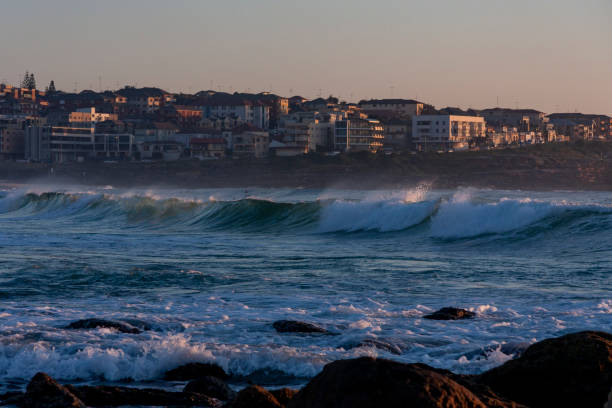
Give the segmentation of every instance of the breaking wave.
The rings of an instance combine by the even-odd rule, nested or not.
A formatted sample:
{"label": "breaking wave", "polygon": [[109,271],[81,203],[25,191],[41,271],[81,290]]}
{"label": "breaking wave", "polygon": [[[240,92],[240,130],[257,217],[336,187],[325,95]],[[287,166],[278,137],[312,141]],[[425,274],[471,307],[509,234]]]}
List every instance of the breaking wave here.
{"label": "breaking wave", "polygon": [[210,197],[204,200],[157,196],[153,194],[128,194],[118,195],[95,192],[66,193],[62,192],[27,193],[9,192],[0,197],[0,218],[4,221],[35,220],[41,222],[50,221],[77,228],[97,226],[105,231],[109,229],[129,230],[187,232],[222,231],[257,232],[333,233],[418,231],[432,238],[456,239],[521,232],[536,233],[567,225],[576,220],[583,219],[582,228],[609,228],[608,215],[612,214],[612,207],[604,205],[586,205],[564,202],[539,201],[531,198],[504,198],[491,201],[473,198],[469,192],[461,191],[449,196],[429,194],[425,191],[410,191],[385,197],[354,199],[320,198],[316,200],[286,202],[262,198],[245,198],[223,201]]}

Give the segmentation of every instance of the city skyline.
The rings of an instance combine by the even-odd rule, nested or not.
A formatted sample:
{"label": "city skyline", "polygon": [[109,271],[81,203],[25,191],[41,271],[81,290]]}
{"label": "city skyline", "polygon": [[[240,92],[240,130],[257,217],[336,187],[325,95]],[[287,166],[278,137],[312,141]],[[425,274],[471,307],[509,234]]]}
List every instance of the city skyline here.
{"label": "city skyline", "polygon": [[191,93],[207,89],[229,92],[255,92],[268,91],[285,96],[300,95],[309,98],[332,95],[352,102],[372,98],[413,98],[436,106],[532,108],[547,112],[581,112],[612,114],[612,82],[606,79],[612,65],[612,58],[607,41],[612,35],[612,7],[609,2],[597,0],[587,2],[559,1],[552,7],[544,2],[493,2],[469,1],[458,4],[448,1],[427,4],[384,1],[374,7],[363,1],[327,4],[321,1],[311,2],[306,10],[293,3],[201,2],[187,1],[170,4],[151,0],[145,10],[140,3],[107,2],[101,5],[64,0],[50,4],[25,1],[6,6],[7,14],[28,15],[31,30],[18,30],[21,19],[10,19],[0,29],[0,44],[8,54],[0,71],[0,81],[14,84],[21,80],[25,69],[36,73],[39,89],[54,79],[58,89],[67,91],[89,89],[116,89],[125,85],[156,86],[171,92]]}

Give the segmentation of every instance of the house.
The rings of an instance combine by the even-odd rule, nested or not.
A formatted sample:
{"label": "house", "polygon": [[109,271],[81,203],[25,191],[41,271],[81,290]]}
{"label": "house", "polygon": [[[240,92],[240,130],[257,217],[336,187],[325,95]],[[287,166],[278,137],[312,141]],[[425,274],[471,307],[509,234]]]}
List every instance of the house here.
{"label": "house", "polygon": [[228,132],[224,132],[224,136],[229,143],[232,154],[234,158],[262,158],[268,156],[269,144],[269,133],[260,129],[255,128],[251,126],[245,125]]}

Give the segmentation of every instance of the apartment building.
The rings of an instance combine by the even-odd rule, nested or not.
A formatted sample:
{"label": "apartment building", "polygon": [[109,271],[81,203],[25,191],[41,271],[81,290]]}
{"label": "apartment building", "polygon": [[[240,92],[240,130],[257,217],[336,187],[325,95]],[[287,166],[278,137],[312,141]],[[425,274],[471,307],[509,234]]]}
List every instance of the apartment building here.
{"label": "apartment building", "polygon": [[133,149],[133,135],[125,133],[110,134],[106,133],[96,133],[95,128],[87,127],[31,126],[26,129],[24,146],[25,158],[33,161],[56,162],[79,161],[96,158],[101,159],[109,158],[122,159],[131,157]]}
{"label": "apartment building", "polygon": [[359,116],[353,116],[339,120],[335,122],[335,134],[334,139],[335,149],[339,151],[368,151],[375,152],[383,148],[384,140],[384,128],[380,121],[373,119],[365,118],[363,114]]}
{"label": "apartment building", "polygon": [[248,124],[261,129],[268,129],[270,124],[270,107],[262,103],[228,95],[215,95],[206,101],[202,107],[203,117],[208,118],[214,117],[219,118],[230,116],[236,117]]}
{"label": "apartment building", "polygon": [[413,121],[412,137],[417,149],[421,151],[454,150],[469,149],[470,143],[485,139],[486,135],[486,124],[483,117],[450,115],[421,115]]}
{"label": "apartment building", "polygon": [[411,118],[422,114],[425,104],[416,100],[404,99],[374,99],[365,101],[360,101],[358,105],[366,114],[373,115],[391,117],[406,117]]}
{"label": "apartment building", "polygon": [[325,114],[317,112],[296,112],[281,119],[279,127],[279,132],[282,142],[285,146],[284,151],[294,151],[300,154],[317,151],[331,151],[334,147],[334,124],[339,114]]}

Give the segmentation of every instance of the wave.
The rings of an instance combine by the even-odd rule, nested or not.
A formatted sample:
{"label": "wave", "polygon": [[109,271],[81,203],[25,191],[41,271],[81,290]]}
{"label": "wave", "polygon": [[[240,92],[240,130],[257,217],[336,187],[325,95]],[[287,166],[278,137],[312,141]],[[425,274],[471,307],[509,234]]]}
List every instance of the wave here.
{"label": "wave", "polygon": [[386,232],[417,231],[430,237],[448,240],[523,232],[534,233],[566,226],[579,219],[588,220],[579,226],[585,230],[609,229],[612,207],[604,205],[585,205],[573,203],[536,200],[530,198],[485,200],[465,191],[458,192],[451,196],[431,194],[421,191],[411,191],[387,196],[357,199],[317,198],[308,201],[286,202],[260,198],[245,198],[223,201],[210,197],[206,199],[191,199],[158,196],[154,194],[110,194],[106,192],[78,192],[8,193],[0,197],[0,222],[21,221],[33,221],[77,228],[89,228],[93,225],[105,231],[114,229],[127,230],[200,232],[209,231],[324,233]]}

